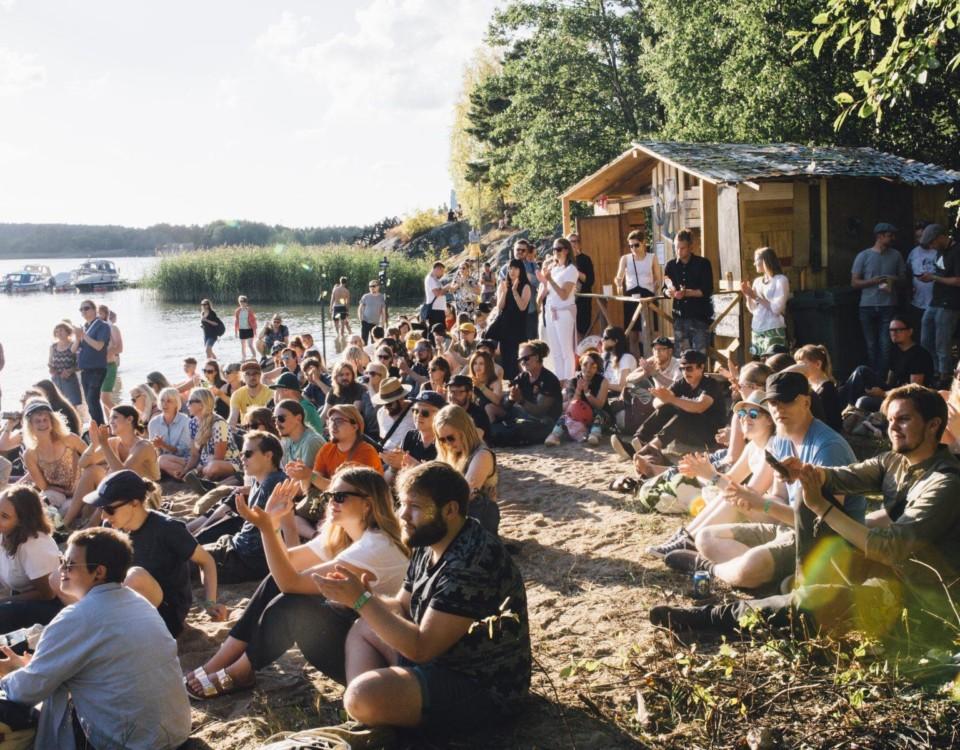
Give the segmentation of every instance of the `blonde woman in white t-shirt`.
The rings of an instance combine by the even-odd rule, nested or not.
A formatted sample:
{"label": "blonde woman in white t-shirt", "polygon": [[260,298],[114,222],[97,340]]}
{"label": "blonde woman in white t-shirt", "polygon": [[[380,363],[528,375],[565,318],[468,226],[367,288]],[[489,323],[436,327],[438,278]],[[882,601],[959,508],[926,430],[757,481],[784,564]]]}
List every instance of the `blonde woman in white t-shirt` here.
{"label": "blonde woman in white t-shirt", "polygon": [[51,535],[52,529],[44,510],[40,495],[33,487],[21,485],[0,494],[0,578],[4,591],[0,599],[0,634],[38,623],[44,625],[50,622],[62,607],[49,581],[50,575],[59,569],[59,550]]}
{"label": "blonde woman in white t-shirt", "polygon": [[281,656],[296,644],[308,661],[327,676],[345,685],[344,643],[348,632],[357,615],[355,611],[329,601],[319,594],[313,575],[330,574],[340,565],[357,575],[368,577],[372,592],[390,597],[398,593],[407,569],[409,552],[401,540],[399,523],[394,512],[393,497],[381,473],[369,468],[348,463],[335,473],[323,498],[326,502],[326,518],[317,536],[306,544],[299,544],[293,513],[300,482],[288,479],[276,487],[264,509],[249,506],[239,497],[236,505],[240,515],[260,529],[270,573],[261,583],[219,651],[201,667],[186,675],[186,686],[191,697],[202,699],[252,687],[256,672]]}

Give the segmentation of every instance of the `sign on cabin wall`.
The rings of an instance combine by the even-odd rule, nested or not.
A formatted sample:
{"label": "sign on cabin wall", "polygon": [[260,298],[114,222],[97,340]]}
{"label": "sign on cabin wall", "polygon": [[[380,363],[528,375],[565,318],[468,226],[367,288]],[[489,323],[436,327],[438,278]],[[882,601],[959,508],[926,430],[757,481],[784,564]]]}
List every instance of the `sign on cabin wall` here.
{"label": "sign on cabin wall", "polygon": [[[735,305],[718,324],[715,330],[715,335],[733,338],[739,337],[740,333],[740,320],[739,305]],[[737,298],[737,292],[718,292],[713,294],[712,299],[715,316],[720,314]]]}

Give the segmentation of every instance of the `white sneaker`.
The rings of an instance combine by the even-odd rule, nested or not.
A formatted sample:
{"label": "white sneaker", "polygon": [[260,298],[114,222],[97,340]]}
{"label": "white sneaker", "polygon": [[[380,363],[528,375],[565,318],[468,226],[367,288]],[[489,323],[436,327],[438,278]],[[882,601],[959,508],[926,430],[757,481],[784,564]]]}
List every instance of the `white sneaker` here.
{"label": "white sneaker", "polygon": [[544,442],[544,445],[553,447],[555,446],[559,446],[561,441],[559,435],[555,432],[553,432],[549,435],[548,435]]}

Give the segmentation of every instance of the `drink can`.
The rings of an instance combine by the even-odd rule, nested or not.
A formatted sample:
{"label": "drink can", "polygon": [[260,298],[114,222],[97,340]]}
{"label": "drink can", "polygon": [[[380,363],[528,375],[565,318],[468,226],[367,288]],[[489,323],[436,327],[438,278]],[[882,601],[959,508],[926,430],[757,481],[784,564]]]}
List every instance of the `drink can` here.
{"label": "drink can", "polygon": [[694,571],[692,579],[692,596],[696,599],[702,599],[711,596],[711,574],[706,571]]}

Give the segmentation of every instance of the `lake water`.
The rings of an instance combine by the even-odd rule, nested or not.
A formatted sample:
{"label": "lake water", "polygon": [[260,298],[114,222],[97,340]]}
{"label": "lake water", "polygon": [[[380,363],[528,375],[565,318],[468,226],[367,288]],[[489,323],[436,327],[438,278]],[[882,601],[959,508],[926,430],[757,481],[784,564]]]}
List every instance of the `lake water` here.
{"label": "lake water", "polygon": [[[22,391],[38,380],[49,376],[46,366],[54,324],[65,318],[80,324],[79,302],[88,296],[116,311],[124,342],[119,371],[125,394],[151,371],[160,370],[174,383],[181,377],[183,358],[193,356],[202,362],[204,356],[198,307],[160,302],[153,291],[141,289],[126,289],[90,295],[73,293],[38,293],[13,296],[0,293],[0,320],[5,321],[0,337],[7,363],[0,375],[4,408],[13,408]],[[260,322],[279,312],[292,335],[308,332],[313,334],[317,347],[322,348],[320,305],[256,305],[252,305]],[[75,269],[85,259],[0,259],[0,276],[19,270],[27,263],[47,264],[54,274]],[[227,335],[221,339],[215,350],[221,363],[239,360],[240,344],[233,337],[232,307],[217,309],[227,328]],[[122,278],[132,281],[139,280],[159,259],[152,257],[113,257]],[[326,349],[328,357],[334,357],[336,350],[332,322],[326,314]],[[391,315],[415,313],[415,308],[390,308]],[[352,320],[354,332],[359,332],[358,321]]]}

